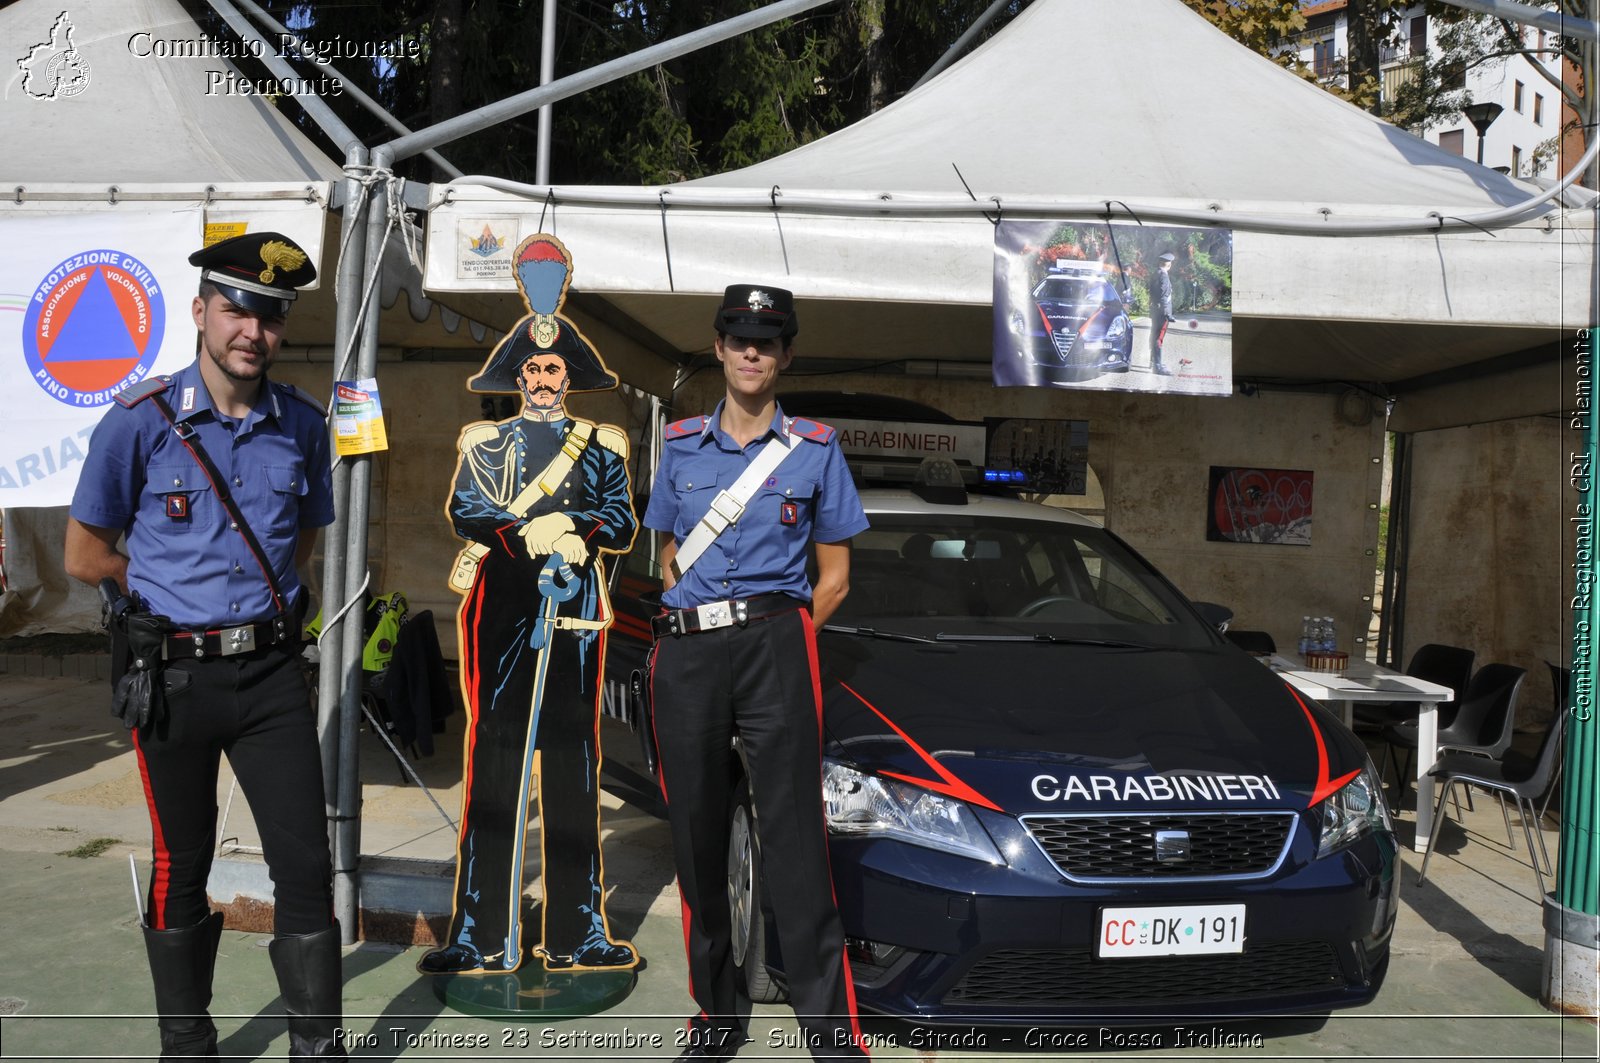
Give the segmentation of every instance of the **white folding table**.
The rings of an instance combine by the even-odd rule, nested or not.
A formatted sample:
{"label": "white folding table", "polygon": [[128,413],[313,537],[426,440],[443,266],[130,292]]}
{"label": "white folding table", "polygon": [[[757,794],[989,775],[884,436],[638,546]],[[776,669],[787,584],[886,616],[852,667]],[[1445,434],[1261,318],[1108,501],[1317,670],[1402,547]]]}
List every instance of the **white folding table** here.
{"label": "white folding table", "polygon": [[1417,809],[1414,851],[1426,852],[1432,824],[1434,785],[1428,771],[1438,758],[1437,735],[1437,704],[1454,699],[1456,693],[1448,687],[1426,681],[1361,660],[1352,659],[1342,673],[1315,672],[1279,655],[1264,659],[1269,667],[1299,692],[1335,709],[1347,727],[1352,723],[1354,702],[1416,702],[1419,707],[1416,763]]}

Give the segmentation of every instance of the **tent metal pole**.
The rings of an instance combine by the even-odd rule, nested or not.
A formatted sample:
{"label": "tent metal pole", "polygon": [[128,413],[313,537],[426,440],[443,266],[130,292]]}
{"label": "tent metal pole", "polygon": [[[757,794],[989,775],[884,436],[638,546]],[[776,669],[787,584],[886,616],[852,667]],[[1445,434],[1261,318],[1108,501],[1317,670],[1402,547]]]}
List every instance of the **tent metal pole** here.
{"label": "tent metal pole", "polygon": [[[336,832],[334,850],[334,906],[346,944],[355,942],[359,928],[360,801],[359,732],[364,677],[361,669],[364,644],[364,611],[351,610],[341,635],[345,658],[340,672],[343,680],[339,705],[339,748]],[[365,454],[345,459],[350,465],[345,582],[347,596],[354,596],[368,579],[368,527],[370,508],[371,456]],[[385,187],[375,184],[366,207],[365,252],[363,290],[369,277],[382,271],[389,203]],[[375,375],[381,301],[375,287],[363,317],[354,380]],[[372,167],[385,172],[392,161],[381,147],[372,153]]]}
{"label": "tent metal pole", "polygon": [[[1573,550],[1572,597],[1562,604],[1570,607],[1570,669],[1565,697],[1556,702],[1568,715],[1564,742],[1558,862],[1555,889],[1544,896],[1545,958],[1542,967],[1541,1003],[1553,1011],[1578,1015],[1593,1014],[1600,974],[1600,769],[1600,726],[1595,717],[1595,672],[1600,659],[1600,592],[1596,592],[1595,530],[1600,502],[1600,480],[1595,464],[1600,451],[1600,417],[1582,400],[1593,377],[1597,335],[1600,331],[1600,265],[1595,264],[1588,279],[1589,310],[1571,342],[1575,360],[1573,377],[1563,375],[1567,398],[1574,400],[1569,439],[1569,485],[1577,495],[1575,510],[1568,516],[1562,538]],[[1600,71],[1600,40],[1582,42],[1582,72],[1586,90],[1585,134],[1591,143],[1600,139],[1600,102],[1594,91]]]}
{"label": "tent metal pole", "polygon": [[1563,13],[1558,10],[1538,8],[1508,0],[1441,0],[1447,5],[1490,15],[1510,21],[1535,26],[1559,35],[1593,37],[1600,33],[1600,22]]}
{"label": "tent metal pole", "polygon": [[[323,626],[319,640],[318,711],[317,723],[329,833],[330,853],[334,850],[340,814],[337,798],[340,773],[338,715],[343,685],[343,633],[348,614],[333,619],[345,600],[346,547],[349,511],[350,464],[338,462],[332,474],[335,520],[324,536],[324,559],[321,595]],[[335,350],[342,352],[352,350],[358,319],[366,243],[366,215],[362,174],[367,161],[367,149],[356,145],[346,153],[346,198],[341,227],[341,255],[335,285],[336,297]],[[347,370],[336,355],[331,374],[337,381]],[[353,941],[354,923],[345,923],[346,942]],[[356,615],[354,627],[361,630],[361,616]]]}
{"label": "tent metal pole", "polygon": [[[543,0],[540,57],[540,87],[548,86],[553,79],[555,56],[556,0]],[[548,183],[549,179],[553,118],[553,105],[545,104],[539,108],[537,129],[535,178],[538,183]]]}
{"label": "tent metal pole", "polygon": [[[274,43],[266,39],[229,0],[206,0],[210,5],[244,41],[258,42],[262,46],[259,59],[274,77],[291,82],[300,81],[300,75],[279,53]],[[346,152],[361,144],[360,140],[320,97],[313,94],[295,94],[294,98],[318,127]]]}
{"label": "tent metal pole", "polygon": [[527,91],[401,137],[385,145],[399,161],[563,99],[718,42],[823,5],[833,0],[782,0],[778,2],[683,35]]}
{"label": "tent metal pole", "polygon": [[[403,135],[411,132],[410,128],[396,118],[380,104],[369,96],[332,64],[318,65],[341,82],[344,95],[349,97],[395,132]],[[251,0],[236,0],[247,16],[274,33],[292,46],[308,61],[315,61],[308,46],[291,30]],[[462,172],[435,151],[430,150],[422,154],[443,172],[453,177],[462,176]]]}
{"label": "tent metal pole", "polygon": [[969,47],[971,43],[998,15],[1015,0],[995,0],[923,75],[913,85],[908,92],[913,92],[927,82],[935,77],[954,62]]}

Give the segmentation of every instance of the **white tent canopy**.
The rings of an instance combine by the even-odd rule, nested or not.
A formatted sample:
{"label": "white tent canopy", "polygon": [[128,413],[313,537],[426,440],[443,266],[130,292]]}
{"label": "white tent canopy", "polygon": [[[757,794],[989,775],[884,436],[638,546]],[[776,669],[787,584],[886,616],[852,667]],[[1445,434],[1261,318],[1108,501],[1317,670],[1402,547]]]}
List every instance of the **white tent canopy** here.
{"label": "white tent canopy", "polygon": [[[207,220],[248,213],[263,206],[310,201],[325,207],[343,168],[302,133],[275,104],[259,94],[228,91],[227,76],[239,73],[225,55],[205,54],[208,42],[177,0],[126,0],[64,9],[41,0],[21,0],[0,12],[0,38],[13,43],[19,56],[32,45],[42,46],[29,70],[13,62],[0,95],[0,142],[10,146],[0,164],[7,213],[101,210],[113,203],[185,200],[206,205]],[[390,253],[378,297],[390,309],[405,294],[405,305],[385,318],[385,344],[402,347],[481,347],[487,338],[484,328],[461,328],[462,318],[424,296],[420,271],[401,254]],[[334,306],[332,276],[337,257],[337,219],[329,220],[317,288],[306,294],[296,313],[294,342],[323,347],[332,341]],[[68,43],[78,52],[88,76],[80,92],[40,99],[50,86],[41,73]],[[55,26],[64,16],[72,27],[69,39]]]}
{"label": "white tent canopy", "polygon": [[[802,306],[806,351],[874,361],[904,358],[977,362],[989,358],[993,231],[972,200],[1000,216],[1092,219],[1113,210],[1122,222],[1234,217],[1318,225],[1365,219],[1468,218],[1524,201],[1539,190],[1442,151],[1325,93],[1233,42],[1176,0],[1037,0],[1011,26],[922,88],[866,120],[773,160],[703,180],[659,188],[558,187],[508,190],[464,181],[436,192],[430,226],[427,283],[430,290],[480,290],[486,282],[459,277],[460,243],[493,217],[527,219],[546,209],[581,265],[576,281],[680,353],[705,349],[714,297],[730,279],[766,280],[828,304]],[[1585,324],[1593,253],[1592,214],[1555,205],[1510,228],[1378,237],[1236,232],[1234,284],[1235,374],[1248,377],[1398,382],[1553,343],[1561,330]]]}

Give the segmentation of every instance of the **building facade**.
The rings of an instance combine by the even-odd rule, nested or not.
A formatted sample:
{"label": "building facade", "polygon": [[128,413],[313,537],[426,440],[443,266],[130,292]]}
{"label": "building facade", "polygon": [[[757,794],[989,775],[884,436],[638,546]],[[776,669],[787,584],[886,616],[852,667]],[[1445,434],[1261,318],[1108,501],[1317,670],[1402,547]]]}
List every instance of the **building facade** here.
{"label": "building facade", "polygon": [[[1472,103],[1496,103],[1502,109],[1481,138],[1473,124],[1460,114],[1450,121],[1411,131],[1446,150],[1521,178],[1558,176],[1556,144],[1569,114],[1557,85],[1565,68],[1554,33],[1524,26],[1523,46],[1540,57],[1537,62],[1525,54],[1476,64],[1463,72],[1454,88],[1465,88]],[[1287,46],[1326,83],[1348,87],[1348,0],[1323,0],[1302,8],[1308,24]],[[1385,44],[1381,51],[1381,99],[1391,101],[1402,86],[1417,76],[1423,61],[1439,58],[1438,27],[1418,3],[1402,13],[1400,38]]]}

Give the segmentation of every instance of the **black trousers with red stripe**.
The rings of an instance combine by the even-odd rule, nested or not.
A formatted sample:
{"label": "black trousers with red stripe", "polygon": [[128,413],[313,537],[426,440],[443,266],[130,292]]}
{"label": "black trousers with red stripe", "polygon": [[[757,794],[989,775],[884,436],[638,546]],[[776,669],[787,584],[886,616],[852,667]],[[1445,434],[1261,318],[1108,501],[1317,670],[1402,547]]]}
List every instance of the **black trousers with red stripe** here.
{"label": "black trousers with red stripe", "polygon": [[1162,365],[1164,340],[1173,318],[1163,315],[1158,311],[1152,314],[1149,338],[1149,350],[1152,367]]}
{"label": "black trousers with red stripe", "polygon": [[761,843],[763,885],[772,904],[793,1005],[814,1057],[864,1056],[840,922],[833,895],[821,801],[820,696],[814,635],[808,611],[798,609],[740,626],[658,640],[654,652],[652,695],[662,790],[667,803],[684,916],[691,993],[700,1009],[690,1028],[718,1030],[741,1027],[750,1007],[740,990],[732,958],[727,869],[732,790],[739,769],[731,741],[737,735],[743,750]]}
{"label": "black trousers with red stripe", "polygon": [[274,890],[276,933],[286,935],[314,933],[332,924],[331,870],[320,759],[307,683],[295,648],[270,647],[237,656],[172,660],[163,671],[166,712],[160,721],[135,733],[135,745],[151,815],[154,859],[147,905],[147,925],[158,930],[192,926],[209,914],[206,886],[215,844],[218,775],[221,755],[226,754],[256,822]]}
{"label": "black trousers with red stripe", "polygon": [[[447,943],[467,945],[483,957],[486,969],[513,970],[523,961],[521,927],[511,950],[506,948],[508,933],[520,911],[525,861],[516,858],[526,834],[528,795],[523,775],[539,652],[531,644],[543,601],[536,584],[540,565],[493,555],[486,558],[461,614],[462,681],[469,717],[454,904]],[[536,783],[541,828],[542,948],[555,956],[570,956],[589,940],[610,935],[605,915],[600,832],[599,680],[605,649],[604,632],[555,631],[549,635],[549,655],[536,737],[542,767]]]}

